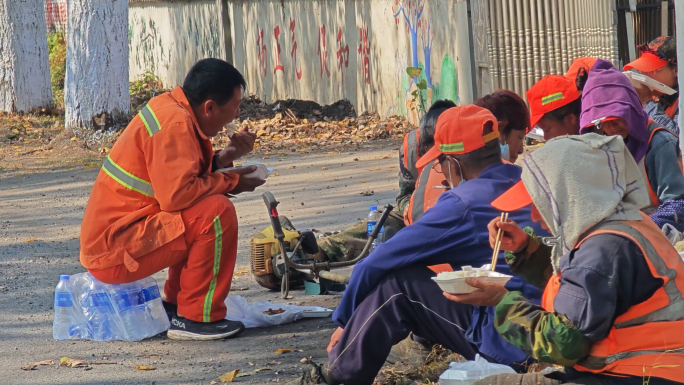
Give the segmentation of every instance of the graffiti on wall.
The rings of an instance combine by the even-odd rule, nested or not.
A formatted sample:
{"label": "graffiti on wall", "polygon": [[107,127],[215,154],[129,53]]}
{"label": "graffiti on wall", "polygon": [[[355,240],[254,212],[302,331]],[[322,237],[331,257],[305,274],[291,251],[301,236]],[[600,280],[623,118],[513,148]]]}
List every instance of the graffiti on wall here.
{"label": "graffiti on wall", "polygon": [[[453,59],[448,53],[442,57],[439,82],[434,82],[432,74],[432,49],[435,36],[435,32],[429,20],[426,0],[396,0],[391,8],[397,32],[403,30],[403,24],[410,41],[410,59],[402,60],[399,50],[395,55],[398,63],[406,63],[406,66],[400,69],[401,88],[394,105],[388,109],[387,114],[392,112],[406,116],[416,123],[433,102],[442,99],[448,99],[458,103],[458,93],[456,68]],[[423,61],[418,60],[421,52]]]}
{"label": "graffiti on wall", "polygon": [[293,60],[293,67],[295,70],[297,80],[301,80],[302,76],[301,63],[298,67],[296,52],[297,52],[297,43],[295,37],[295,24],[296,26],[295,20],[291,19],[289,29],[291,33],[292,48],[290,55]]}
{"label": "graffiti on wall", "polygon": [[336,51],[338,63],[338,70],[340,73],[342,83],[344,80],[344,73],[343,66],[348,69],[349,59],[349,45],[342,46],[343,42],[341,41],[343,36],[341,26],[338,30],[337,39],[338,47],[340,48]]}

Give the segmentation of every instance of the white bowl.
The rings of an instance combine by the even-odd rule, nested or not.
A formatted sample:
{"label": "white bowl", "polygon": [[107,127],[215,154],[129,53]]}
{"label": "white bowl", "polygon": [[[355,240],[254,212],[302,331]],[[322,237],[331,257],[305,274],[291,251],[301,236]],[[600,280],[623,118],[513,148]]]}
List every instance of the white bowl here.
{"label": "white bowl", "polygon": [[[471,286],[466,283],[466,277],[450,278],[442,278],[438,277],[432,277],[432,280],[436,282],[443,291],[452,294],[464,294],[473,292],[477,290],[476,288]],[[513,276],[503,274],[496,272],[487,272],[489,276],[469,277],[474,278],[487,282],[494,283],[501,285],[505,285]]]}

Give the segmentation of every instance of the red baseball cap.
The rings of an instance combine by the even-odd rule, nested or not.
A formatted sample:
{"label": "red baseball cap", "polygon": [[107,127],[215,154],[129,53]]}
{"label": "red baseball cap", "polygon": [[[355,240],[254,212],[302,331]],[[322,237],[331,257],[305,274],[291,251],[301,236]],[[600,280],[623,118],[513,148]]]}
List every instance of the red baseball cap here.
{"label": "red baseball cap", "polygon": [[588,72],[594,65],[598,59],[590,57],[582,57],[574,60],[565,75],[574,85],[578,72],[583,68]]}
{"label": "red baseball cap", "polygon": [[623,71],[627,71],[632,69],[636,69],[640,72],[645,73],[652,72],[661,68],[665,66],[668,62],[660,58],[656,54],[649,52],[644,52],[639,58],[629,63],[623,67]]}
{"label": "red baseball cap", "polygon": [[549,112],[564,106],[576,100],[581,96],[577,89],[574,81],[570,81],[567,77],[559,75],[547,75],[536,83],[528,90],[526,94],[530,108],[530,127],[534,128],[543,115]]}
{"label": "red baseball cap", "polygon": [[[435,145],[424,155],[420,158],[416,164],[416,168],[422,168],[430,162],[436,159],[442,154],[450,154],[455,155],[468,153],[483,147],[488,142],[499,137],[497,120],[489,110],[471,104],[469,105],[449,108],[440,115],[437,121],[434,138]],[[487,122],[492,122],[492,132],[483,136],[483,131],[484,127]]]}
{"label": "red baseball cap", "polygon": [[527,206],[533,203],[531,198],[522,181],[520,181],[492,202],[491,204],[494,208],[503,212],[511,212]]}

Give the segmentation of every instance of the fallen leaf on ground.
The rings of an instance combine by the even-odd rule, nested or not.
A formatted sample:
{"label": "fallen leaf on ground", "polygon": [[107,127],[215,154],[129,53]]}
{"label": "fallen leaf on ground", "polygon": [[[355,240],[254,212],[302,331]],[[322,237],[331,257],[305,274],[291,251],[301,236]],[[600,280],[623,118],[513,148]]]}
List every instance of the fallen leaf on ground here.
{"label": "fallen leaf on ground", "polygon": [[224,383],[231,382],[235,379],[239,372],[239,369],[237,369],[226,373],[221,376],[219,376],[219,380]]}
{"label": "fallen leaf on ground", "polygon": [[354,158],[353,161],[359,161],[359,158]]}
{"label": "fallen leaf on ground", "polygon": [[378,167],[373,167],[375,168],[371,168],[367,171],[377,171],[381,169]]}
{"label": "fallen leaf on ground", "polygon": [[290,353],[291,351],[291,349],[278,349],[273,353],[278,354],[283,354]]}
{"label": "fallen leaf on ground", "polygon": [[366,183],[366,180],[361,180],[361,183]]}
{"label": "fallen leaf on ground", "polygon": [[6,286],[0,286],[0,290],[3,290],[7,288]]}
{"label": "fallen leaf on ground", "polygon": [[218,384],[218,382],[214,380],[213,379],[210,383],[210,385],[214,385]]}
{"label": "fallen leaf on ground", "polygon": [[77,137],[73,137],[69,140],[73,141],[77,141],[79,139]]}
{"label": "fallen leaf on ground", "polygon": [[250,271],[245,269],[243,270],[238,270],[234,272],[235,275],[239,275],[248,273]]}
{"label": "fallen leaf on ground", "polygon": [[270,368],[260,368],[255,370],[255,373],[259,373],[265,371],[272,371],[272,369]]}
{"label": "fallen leaf on ground", "polygon": [[38,240],[35,238],[30,238],[28,239],[27,239],[23,242],[27,243],[34,242]]}
{"label": "fallen leaf on ground", "polygon": [[321,170],[328,170],[328,168],[326,167],[321,167]]}
{"label": "fallen leaf on ground", "polygon": [[87,164],[83,166],[87,169],[90,169],[98,167],[98,165],[96,164]]}
{"label": "fallen leaf on ground", "polygon": [[82,360],[74,359],[67,357],[61,357],[59,366],[62,367],[62,366],[66,367],[77,368],[75,367],[89,366]]}
{"label": "fallen leaf on ground", "polygon": [[21,148],[20,147],[20,146],[13,145],[12,148],[17,149]]}
{"label": "fallen leaf on ground", "polygon": [[384,156],[382,159],[388,159],[392,157],[389,155]]}
{"label": "fallen leaf on ground", "polygon": [[370,196],[374,195],[374,191],[372,190],[365,190],[361,192],[360,195],[365,196]]}
{"label": "fallen leaf on ground", "polygon": [[150,370],[156,370],[156,367],[152,366],[144,365],[138,365],[137,368],[137,370],[147,371]]}
{"label": "fallen leaf on ground", "polygon": [[280,314],[285,312],[285,309],[280,308],[278,309],[273,309],[269,308],[268,310],[263,312],[263,314],[269,315],[273,315]]}
{"label": "fallen leaf on ground", "polygon": [[17,129],[12,129],[12,132],[16,134],[19,134],[19,130]]}
{"label": "fallen leaf on ground", "polygon": [[22,370],[34,370],[37,366],[46,365],[54,365],[54,361],[52,360],[45,360],[37,362],[24,366],[21,367]]}

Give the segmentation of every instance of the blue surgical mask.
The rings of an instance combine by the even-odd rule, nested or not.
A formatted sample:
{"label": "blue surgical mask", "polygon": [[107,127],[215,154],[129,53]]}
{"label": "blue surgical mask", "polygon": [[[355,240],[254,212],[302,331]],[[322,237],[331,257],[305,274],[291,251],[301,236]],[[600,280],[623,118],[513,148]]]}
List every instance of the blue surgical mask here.
{"label": "blue surgical mask", "polygon": [[507,144],[500,144],[501,156],[503,160],[509,161],[510,159],[510,154],[509,145]]}

